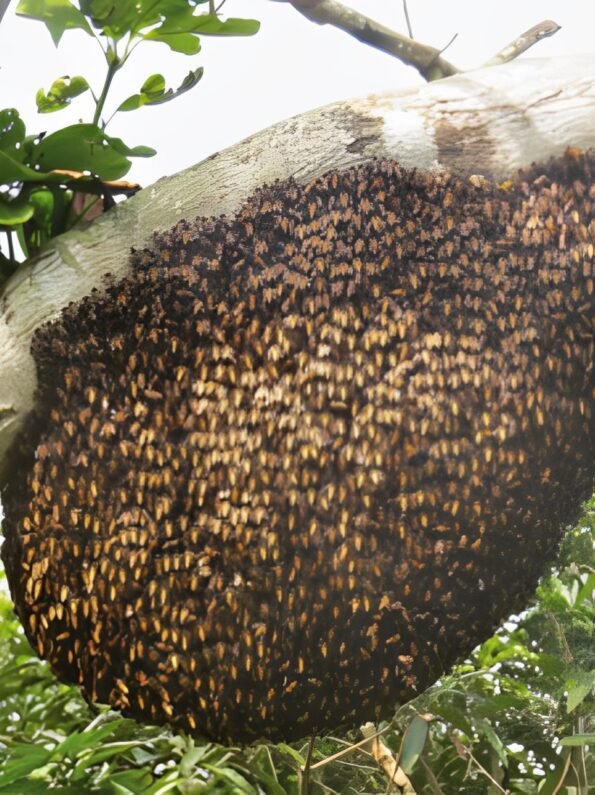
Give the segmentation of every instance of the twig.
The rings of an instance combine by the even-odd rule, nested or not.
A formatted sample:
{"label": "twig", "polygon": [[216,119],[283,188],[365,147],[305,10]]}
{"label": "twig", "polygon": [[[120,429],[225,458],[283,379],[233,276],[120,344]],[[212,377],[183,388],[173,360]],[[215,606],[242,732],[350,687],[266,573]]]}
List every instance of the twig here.
{"label": "twig", "polygon": [[438,49],[415,41],[380,24],[368,17],[344,5],[336,0],[276,0],[280,2],[288,2],[298,11],[310,20],[318,24],[330,24],[348,33],[358,40],[397,58],[406,64],[412,66],[428,81],[432,81],[456,74],[461,70],[442,58]]}
{"label": "twig", "polygon": [[346,744],[346,747],[339,751],[310,766],[310,769],[313,770],[324,766],[357,749],[364,749],[364,747],[369,745],[370,740],[380,736],[383,732],[387,731],[389,727],[387,727],[380,732],[376,732],[372,737],[367,737],[354,744]]}
{"label": "twig", "polygon": [[561,776],[553,791],[552,790],[552,795],[558,795],[561,789],[564,784],[567,775],[571,765],[571,756],[570,752],[569,752],[564,765]]}
{"label": "twig", "polygon": [[498,791],[504,795],[508,795],[509,790],[503,788],[497,781],[483,766],[476,758],[473,754],[470,748],[463,744],[458,739],[451,737],[451,740],[455,746],[455,748],[459,754],[466,756],[469,762],[474,764],[477,768],[492,784]]}
{"label": "twig", "polygon": [[484,64],[484,66],[489,66],[501,64],[512,61],[528,49],[545,38],[552,36],[560,30],[561,26],[553,20],[544,20],[529,29],[500,51],[494,57]]}
{"label": "twig", "polygon": [[569,646],[563,629],[556,617],[551,611],[546,611],[545,615],[554,629],[554,632],[562,654],[562,661],[568,666],[573,660],[573,656]]}
{"label": "twig", "polygon": [[458,37],[459,33],[455,33],[443,48],[440,49],[439,52],[440,55],[446,51],[454,42]]}
{"label": "twig", "polygon": [[412,27],[409,14],[408,8],[408,4],[407,0],[403,0],[403,8],[409,37],[413,40],[414,38]]}
{"label": "twig", "polygon": [[419,760],[420,763],[423,768],[427,778],[427,782],[429,790],[431,791],[432,795],[443,795],[442,790],[438,781],[434,773],[431,768],[422,756],[421,756]]}
{"label": "twig", "polygon": [[370,741],[367,749],[372,755],[378,764],[384,771],[388,778],[391,785],[393,784],[400,789],[403,795],[416,795],[415,791],[410,781],[404,772],[399,766],[391,750],[375,731],[373,724],[367,723],[360,729],[365,738]]}
{"label": "twig", "polygon": [[311,763],[314,749],[315,735],[312,735],[309,740],[305,763],[303,767],[299,771],[299,791],[300,795],[309,795],[310,789],[310,780],[309,775],[312,768]]}

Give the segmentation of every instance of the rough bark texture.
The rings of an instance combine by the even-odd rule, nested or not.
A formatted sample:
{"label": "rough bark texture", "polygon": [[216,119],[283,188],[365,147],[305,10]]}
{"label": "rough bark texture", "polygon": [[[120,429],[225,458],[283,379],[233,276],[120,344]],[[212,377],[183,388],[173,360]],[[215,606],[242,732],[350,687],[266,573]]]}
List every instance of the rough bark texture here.
{"label": "rough bark texture", "polygon": [[280,123],[176,175],[157,182],[86,228],[55,239],[42,255],[19,272],[7,285],[0,304],[0,462],[33,401],[36,379],[30,345],[33,332],[68,304],[101,287],[105,273],[121,276],[127,272],[130,248],[150,245],[152,234],[170,227],[181,218],[233,212],[259,185],[292,176],[302,183],[333,168],[344,169],[377,157],[394,158],[405,166],[426,169],[446,168],[462,175],[479,174],[504,179],[534,161],[562,153],[567,146],[584,148],[595,147],[595,54],[555,60],[524,60],[460,75],[422,87],[419,91],[337,103]]}

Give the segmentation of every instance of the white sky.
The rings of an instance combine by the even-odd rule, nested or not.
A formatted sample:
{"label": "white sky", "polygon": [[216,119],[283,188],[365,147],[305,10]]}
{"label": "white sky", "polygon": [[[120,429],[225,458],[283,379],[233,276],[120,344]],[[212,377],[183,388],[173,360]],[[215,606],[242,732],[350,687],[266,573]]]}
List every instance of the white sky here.
{"label": "white sky", "polygon": [[[173,103],[117,115],[106,132],[123,138],[128,145],[146,144],[159,152],[153,159],[136,161],[128,177],[146,185],[163,175],[173,173],[281,119],[338,99],[412,87],[423,83],[416,71],[362,44],[336,29],[311,23],[286,4],[264,0],[226,0],[224,15],[254,17],[262,22],[261,32],[249,39],[203,37],[201,53],[191,57],[171,52],[164,44],[143,43],[117,78],[109,109],[134,92],[152,72],[163,72],[169,85],[176,87],[191,67],[205,66],[205,75],[197,87]],[[462,68],[470,68],[486,60],[527,28],[548,17],[563,25],[562,30],[530,51],[529,57],[588,52],[595,48],[595,0],[408,0],[416,39],[442,48],[456,32],[460,35],[444,56]],[[17,106],[25,119],[29,132],[56,129],[79,119],[90,120],[90,105],[84,96],[75,100],[70,110],[38,116],[33,98],[39,86],[48,89],[54,78],[82,73],[99,93],[104,66],[100,50],[92,39],[81,31],[67,31],[57,51],[42,23],[16,17],[14,0],[0,27],[0,107]],[[406,33],[401,0],[351,0],[350,5],[393,28]]]}

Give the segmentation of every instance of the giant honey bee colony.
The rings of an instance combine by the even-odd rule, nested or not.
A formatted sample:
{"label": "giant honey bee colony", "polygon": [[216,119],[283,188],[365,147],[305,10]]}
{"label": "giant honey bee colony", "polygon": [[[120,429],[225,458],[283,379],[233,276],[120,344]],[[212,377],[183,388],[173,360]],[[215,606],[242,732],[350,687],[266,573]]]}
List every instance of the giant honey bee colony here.
{"label": "giant honey bee colony", "polygon": [[391,161],[378,161],[315,179],[308,184],[278,183],[258,191],[234,216],[183,221],[134,256],[129,277],[69,308],[37,334],[34,346],[39,378],[37,405],[13,451],[14,466],[4,490],[6,537],[2,552],[16,608],[31,643],[62,680],[79,684],[89,700],[107,703],[139,720],[168,724],[221,741],[285,740],[390,716],[396,706],[424,690],[514,611],[524,606],[556,550],[562,530],[591,493],[595,474],[594,275],[594,154],[572,151],[498,186],[480,178],[408,171]]}

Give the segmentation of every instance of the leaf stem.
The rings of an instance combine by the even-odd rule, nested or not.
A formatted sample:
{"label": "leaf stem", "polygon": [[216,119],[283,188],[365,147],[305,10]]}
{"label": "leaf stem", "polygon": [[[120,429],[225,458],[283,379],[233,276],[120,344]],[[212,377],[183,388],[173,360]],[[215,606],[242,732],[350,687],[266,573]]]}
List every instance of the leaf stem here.
{"label": "leaf stem", "polygon": [[[100,95],[97,101],[94,115],[92,123],[96,126],[98,126],[102,115],[103,110],[114,76],[122,65],[115,51],[112,57],[109,56],[109,48],[106,54],[106,59],[108,63],[108,67],[104,84]],[[106,123],[102,123],[102,128],[105,129]]]}

